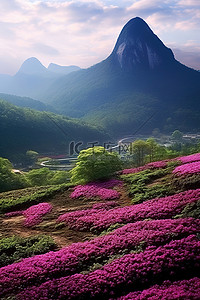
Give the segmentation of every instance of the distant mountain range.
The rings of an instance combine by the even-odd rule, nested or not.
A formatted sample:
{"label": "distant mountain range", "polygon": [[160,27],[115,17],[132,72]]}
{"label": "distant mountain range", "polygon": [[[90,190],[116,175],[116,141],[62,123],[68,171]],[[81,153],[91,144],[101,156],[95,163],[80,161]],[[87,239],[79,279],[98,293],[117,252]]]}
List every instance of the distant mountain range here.
{"label": "distant mountain range", "polygon": [[[140,133],[150,133],[154,128],[158,128],[162,131],[169,132],[176,129],[195,132],[200,130],[200,73],[183,65],[175,59],[172,51],[164,45],[162,41],[156,36],[144,20],[138,17],[130,20],[122,29],[112,53],[103,61],[89,68],[63,75],[65,68],[51,65],[47,69],[37,60],[32,58],[24,63],[17,74],[12,79],[12,84],[3,83],[0,77],[0,92],[32,97],[52,106],[61,113],[71,117],[81,118],[95,124],[101,125],[115,137],[120,137],[127,134],[132,134],[140,127]],[[4,77],[5,82],[9,82],[8,77]],[[140,126],[149,119],[145,126]]]}
{"label": "distant mountain range", "polygon": [[51,85],[53,81],[63,76],[75,71],[80,70],[79,66],[60,66],[56,64],[51,63],[47,69],[37,58],[33,57],[26,60],[22,65],[17,73],[13,76],[6,75],[4,74],[0,74],[0,92],[2,93],[11,94],[19,96],[35,98],[37,99],[43,89],[47,89]]}

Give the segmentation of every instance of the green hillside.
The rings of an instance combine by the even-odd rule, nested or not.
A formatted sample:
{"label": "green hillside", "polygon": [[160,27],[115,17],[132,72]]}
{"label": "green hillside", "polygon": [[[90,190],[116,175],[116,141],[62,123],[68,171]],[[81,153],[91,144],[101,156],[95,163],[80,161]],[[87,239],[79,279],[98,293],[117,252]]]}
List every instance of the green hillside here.
{"label": "green hillside", "polygon": [[25,108],[29,108],[41,111],[47,111],[56,112],[56,111],[52,106],[44,104],[43,102],[36,100],[33,99],[28,97],[22,97],[14,95],[7,94],[1,93],[0,94],[0,99],[3,100],[4,100],[14,105]]}
{"label": "green hillside", "polygon": [[26,151],[31,149],[40,153],[48,153],[52,152],[67,153],[69,148],[69,143],[72,141],[81,141],[85,143],[96,141],[103,142],[109,139],[105,133],[96,128],[79,121],[51,113],[41,112],[35,110],[20,108],[1,100],[0,103],[0,134],[1,138],[0,149],[0,156],[6,157],[10,157],[15,154],[20,153],[25,153]]}

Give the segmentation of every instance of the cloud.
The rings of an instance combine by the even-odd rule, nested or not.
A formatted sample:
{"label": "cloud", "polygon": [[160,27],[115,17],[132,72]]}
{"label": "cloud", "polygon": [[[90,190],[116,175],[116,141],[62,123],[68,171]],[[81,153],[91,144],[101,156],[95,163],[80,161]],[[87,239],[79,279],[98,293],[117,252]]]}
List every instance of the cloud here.
{"label": "cloud", "polygon": [[194,69],[199,70],[200,70],[200,51],[189,51],[189,49],[183,50],[175,48],[174,50],[173,48],[174,55],[175,53],[175,58],[184,64]]}
{"label": "cloud", "polygon": [[[180,48],[178,44],[182,45],[187,43],[191,39],[196,39],[196,44],[200,43],[198,36],[198,32],[200,25],[200,13],[199,6],[194,4],[199,1],[185,0],[150,0],[129,0],[125,1],[115,0],[111,1],[107,0],[61,0],[0,0],[0,43],[1,55],[6,55],[17,59],[18,64],[28,57],[36,56],[40,60],[47,65],[52,62],[64,65],[69,65],[74,64],[83,67],[88,67],[106,58],[110,53],[122,28],[129,19],[138,16],[144,18],[156,34],[165,42],[169,44],[174,42],[174,48]],[[14,73],[14,68],[16,64],[12,64]],[[9,71],[12,66],[10,63]]]}
{"label": "cloud", "polygon": [[190,7],[200,7],[200,5],[199,1],[195,0],[182,0],[178,2],[178,4],[183,6]]}
{"label": "cloud", "polygon": [[45,55],[49,55],[58,56],[60,54],[58,50],[56,48],[49,46],[45,44],[39,43],[35,43],[37,44],[32,44],[31,47],[31,49],[33,49],[38,52],[40,53],[44,53]]}

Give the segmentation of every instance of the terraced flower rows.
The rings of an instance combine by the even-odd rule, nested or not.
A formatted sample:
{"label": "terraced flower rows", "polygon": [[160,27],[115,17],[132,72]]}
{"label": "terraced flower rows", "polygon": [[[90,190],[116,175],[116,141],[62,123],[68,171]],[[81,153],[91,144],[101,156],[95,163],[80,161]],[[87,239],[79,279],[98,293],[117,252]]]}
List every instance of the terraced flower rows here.
{"label": "terraced flower rows", "polygon": [[[18,262],[0,268],[0,297],[13,297],[17,299],[111,299],[125,300],[132,299],[136,300],[147,299],[199,299],[200,293],[200,243],[199,239],[200,225],[199,213],[200,209],[200,187],[198,183],[199,172],[190,174],[189,172],[181,175],[175,172],[176,168],[189,168],[200,162],[200,153],[174,160],[151,163],[145,166],[124,171],[120,179],[74,187],[66,200],[69,206],[64,207],[64,202],[61,210],[56,209],[57,205],[56,200],[41,203],[25,209],[28,215],[33,216],[32,231],[35,227],[34,219],[42,221],[43,215],[53,219],[55,228],[64,228],[73,234],[94,232],[100,235],[92,239],[67,245],[60,250],[26,258]],[[173,187],[180,186],[173,194],[156,197],[152,199],[144,199],[140,204],[122,205],[123,197],[128,197],[131,181],[125,181],[125,176],[136,176],[140,180],[140,173],[143,178],[143,183],[147,188],[161,184],[169,184],[174,180]],[[199,188],[186,189],[192,177],[193,185]],[[82,203],[82,209],[78,207],[76,203]]]}
{"label": "terraced flower rows", "polygon": [[170,196],[161,198],[152,199],[140,204],[117,208],[106,211],[96,211],[95,214],[93,209],[89,210],[85,214],[85,211],[80,211],[71,213],[69,219],[67,215],[61,216],[58,220],[65,221],[68,226],[73,229],[80,230],[90,231],[90,230],[99,232],[106,229],[110,226],[116,223],[125,223],[134,222],[150,218],[155,219],[160,219],[171,218],[175,216],[180,213],[184,209],[186,205],[197,202],[200,198],[200,189],[195,190],[191,190]]}

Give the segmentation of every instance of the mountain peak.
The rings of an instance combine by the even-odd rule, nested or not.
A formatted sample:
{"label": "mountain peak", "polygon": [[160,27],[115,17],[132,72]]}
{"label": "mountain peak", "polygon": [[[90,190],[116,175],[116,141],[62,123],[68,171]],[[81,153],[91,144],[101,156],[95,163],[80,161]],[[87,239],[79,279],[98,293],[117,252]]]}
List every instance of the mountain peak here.
{"label": "mountain peak", "polygon": [[165,46],[162,42],[153,32],[144,20],[138,17],[129,20],[123,28],[119,36],[111,56],[120,66],[123,69],[131,69],[137,67],[148,69],[154,69],[162,65],[170,62],[175,61],[174,56],[171,50]]}
{"label": "mountain peak", "polygon": [[46,67],[36,58],[35,57],[31,57],[24,61],[18,72],[19,73],[27,74],[31,75],[38,74],[46,73],[47,71]]}

